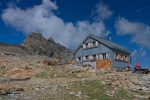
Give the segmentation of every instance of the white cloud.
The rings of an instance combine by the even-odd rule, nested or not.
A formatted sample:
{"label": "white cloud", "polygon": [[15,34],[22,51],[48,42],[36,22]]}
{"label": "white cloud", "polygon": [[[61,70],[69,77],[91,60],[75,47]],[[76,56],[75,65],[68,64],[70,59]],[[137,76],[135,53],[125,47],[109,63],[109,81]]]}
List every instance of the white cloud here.
{"label": "white cloud", "polygon": [[116,29],[118,34],[123,35],[131,35],[132,37],[132,42],[136,43],[142,46],[143,47],[150,48],[150,44],[149,46],[150,40],[150,26],[145,25],[145,24],[134,22],[132,22],[124,18],[119,18],[116,22]]}
{"label": "white cloud", "polygon": [[[65,46],[75,48],[82,40],[88,33],[96,34],[96,35],[104,37],[108,35],[108,34],[106,31],[105,26],[102,20],[101,21],[97,21],[92,23],[86,20],[82,21],[77,21],[76,23],[68,22],[64,22],[63,19],[55,15],[54,11],[57,11],[58,7],[55,2],[54,2],[47,0],[43,0],[41,4],[40,5],[36,5],[31,8],[28,8],[24,10],[19,8],[20,7],[13,6],[9,7],[3,11],[2,18],[4,22],[8,25],[10,25],[17,30],[27,34],[31,32],[41,32],[45,37],[50,38],[48,37],[53,37],[55,41],[56,41]],[[105,9],[104,5],[103,7],[102,5],[103,9]]]}
{"label": "white cloud", "polygon": [[96,18],[97,20],[101,20],[102,19],[103,20],[109,18],[113,13],[108,7],[108,6],[104,4],[102,2],[96,5],[96,12],[95,10]]}

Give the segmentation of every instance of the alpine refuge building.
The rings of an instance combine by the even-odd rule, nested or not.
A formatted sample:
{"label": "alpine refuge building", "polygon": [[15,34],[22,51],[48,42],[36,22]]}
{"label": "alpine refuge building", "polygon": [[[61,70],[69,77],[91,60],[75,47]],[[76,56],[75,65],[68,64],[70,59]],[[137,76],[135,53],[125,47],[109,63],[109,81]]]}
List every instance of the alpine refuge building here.
{"label": "alpine refuge building", "polygon": [[104,69],[108,68],[113,69],[120,69],[131,68],[131,55],[130,51],[126,48],[120,45],[109,40],[107,40],[103,38],[90,34],[83,40],[83,41],[80,45],[75,51],[72,59],[76,65],[86,67],[84,66],[88,66],[97,69],[103,68]]}

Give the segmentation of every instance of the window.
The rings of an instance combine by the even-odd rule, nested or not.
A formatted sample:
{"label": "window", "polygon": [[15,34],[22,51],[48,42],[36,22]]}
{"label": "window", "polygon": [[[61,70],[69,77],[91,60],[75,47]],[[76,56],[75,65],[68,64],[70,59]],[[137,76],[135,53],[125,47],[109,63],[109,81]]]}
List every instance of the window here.
{"label": "window", "polygon": [[91,46],[91,43],[88,43],[88,48],[92,47]]}
{"label": "window", "polygon": [[97,40],[95,44],[96,44],[96,45],[97,47],[99,43],[98,42]]}
{"label": "window", "polygon": [[77,57],[76,59],[77,63],[79,61],[81,61],[81,57]]}
{"label": "window", "polygon": [[99,58],[102,59],[103,59],[103,55],[101,54],[99,54]]}
{"label": "window", "polygon": [[86,57],[83,57],[84,62],[86,59]]}
{"label": "window", "polygon": [[115,59],[121,61],[126,61],[124,62],[128,61],[128,56],[125,56],[127,55],[117,53]]}
{"label": "window", "polygon": [[98,42],[96,41],[91,42],[93,43],[93,47],[94,47],[98,46]]}
{"label": "window", "polygon": [[88,60],[93,60],[93,56],[92,55],[88,57],[90,59]]}
{"label": "window", "polygon": [[85,56],[86,60],[89,60],[89,57],[87,56]]}
{"label": "window", "polygon": [[109,59],[109,53],[106,53],[106,58]]}
{"label": "window", "polygon": [[114,59],[118,60],[122,60],[120,59],[122,58],[120,54],[116,54],[116,58]]}
{"label": "window", "polygon": [[118,55],[117,53],[115,59],[118,59]]}
{"label": "window", "polygon": [[126,55],[125,57],[125,61],[128,61],[128,57]]}
{"label": "window", "polygon": [[87,48],[86,47],[85,43],[84,45],[83,43],[83,49]]}
{"label": "window", "polygon": [[86,43],[82,45],[82,47],[83,49],[96,47],[98,46],[98,42],[97,41],[93,41],[93,42]]}
{"label": "window", "polygon": [[97,42],[93,41],[93,47],[96,47],[96,43]]}
{"label": "window", "polygon": [[97,61],[99,59],[99,55],[97,53],[96,57]]}
{"label": "window", "polygon": [[124,55],[121,55],[121,59],[123,62],[124,58]]}
{"label": "window", "polygon": [[102,53],[98,55],[94,55],[96,56],[96,59],[109,59],[109,53]]}
{"label": "window", "polygon": [[94,47],[94,44],[92,43],[90,43],[90,48]]}
{"label": "window", "polygon": [[88,48],[88,43],[84,44],[86,45],[86,48]]}
{"label": "window", "polygon": [[77,57],[76,59],[77,63],[79,60]]}
{"label": "window", "polygon": [[79,61],[81,61],[81,57],[78,57]]}
{"label": "window", "polygon": [[104,60],[105,58],[106,60],[106,53],[104,53],[102,55]]}
{"label": "window", "polygon": [[123,61],[126,61],[126,56],[124,55],[123,57]]}
{"label": "window", "polygon": [[93,59],[95,60],[96,59],[96,55],[93,55]]}

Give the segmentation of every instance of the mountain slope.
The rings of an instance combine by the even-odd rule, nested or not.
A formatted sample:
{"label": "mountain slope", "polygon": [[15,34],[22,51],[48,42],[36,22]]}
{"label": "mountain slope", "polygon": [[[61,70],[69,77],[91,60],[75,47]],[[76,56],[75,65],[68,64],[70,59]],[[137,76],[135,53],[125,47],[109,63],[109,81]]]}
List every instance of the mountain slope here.
{"label": "mountain slope", "polygon": [[21,45],[27,49],[33,54],[42,55],[47,55],[45,56],[53,57],[61,59],[65,58],[72,52],[69,50],[65,47],[57,43],[51,38],[47,39],[42,36],[42,34],[38,33],[32,32],[23,42]]}

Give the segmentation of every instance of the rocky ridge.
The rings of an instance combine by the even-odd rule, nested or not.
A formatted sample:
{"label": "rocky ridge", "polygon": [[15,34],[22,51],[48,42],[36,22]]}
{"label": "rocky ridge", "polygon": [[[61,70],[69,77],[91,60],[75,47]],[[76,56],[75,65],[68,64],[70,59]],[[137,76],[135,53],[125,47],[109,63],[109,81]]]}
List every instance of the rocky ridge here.
{"label": "rocky ridge", "polygon": [[26,38],[21,45],[11,45],[3,43],[0,43],[0,54],[5,55],[14,55],[18,54],[29,55],[44,55],[44,56],[56,58],[62,61],[62,62],[66,62],[69,58],[68,58],[72,53],[73,52],[62,45],[58,43],[57,43],[52,39],[54,38],[45,39],[47,38],[43,37],[41,33],[37,33],[33,32],[29,34]]}

